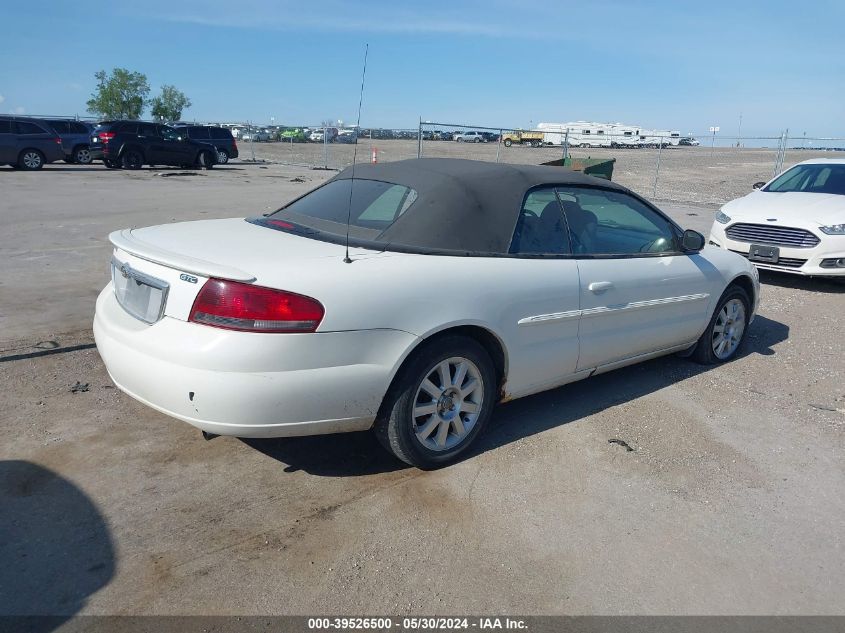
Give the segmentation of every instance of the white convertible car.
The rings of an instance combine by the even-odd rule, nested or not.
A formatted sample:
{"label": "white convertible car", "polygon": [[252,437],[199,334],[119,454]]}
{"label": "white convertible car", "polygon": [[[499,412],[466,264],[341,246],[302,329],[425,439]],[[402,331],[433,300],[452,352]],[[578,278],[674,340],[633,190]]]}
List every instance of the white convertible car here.
{"label": "white convertible car", "polygon": [[710,234],[710,243],[741,254],[754,262],[759,268],[802,275],[845,277],[845,159],[813,159],[797,164],[767,183],[754,183],[755,191],[723,206],[716,216]]}
{"label": "white convertible car", "polygon": [[681,229],[655,207],[619,185],[555,167],[521,166],[443,159],[418,159],[349,169],[268,216],[182,223],[113,232],[112,280],[97,299],[94,329],[98,349],[116,385],[141,402],[210,433],[250,437],[292,436],[373,429],[384,445],[402,460],[425,469],[445,464],[467,449],[482,430],[497,402],[521,397],[664,354],[681,351],[704,363],[725,362],[736,355],[760,300],[756,268],[740,255],[704,245],[703,235]]}

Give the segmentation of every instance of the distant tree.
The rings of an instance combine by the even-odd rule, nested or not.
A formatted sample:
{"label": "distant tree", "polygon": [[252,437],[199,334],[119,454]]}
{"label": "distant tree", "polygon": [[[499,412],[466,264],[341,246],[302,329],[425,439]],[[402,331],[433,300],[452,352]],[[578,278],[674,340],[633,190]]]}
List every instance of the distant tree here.
{"label": "distant tree", "polygon": [[145,75],[137,72],[132,72],[124,68],[114,68],[109,76],[103,69],[94,74],[98,83],[96,91],[91,95],[91,99],[87,101],[87,108],[90,113],[109,119],[139,119],[144,109],[150,89]]}
{"label": "distant tree", "polygon": [[161,94],[150,101],[152,115],[154,119],[163,119],[167,121],[178,121],[181,117],[183,110],[193,105],[188,97],[174,86],[170,85],[164,85],[161,90]]}

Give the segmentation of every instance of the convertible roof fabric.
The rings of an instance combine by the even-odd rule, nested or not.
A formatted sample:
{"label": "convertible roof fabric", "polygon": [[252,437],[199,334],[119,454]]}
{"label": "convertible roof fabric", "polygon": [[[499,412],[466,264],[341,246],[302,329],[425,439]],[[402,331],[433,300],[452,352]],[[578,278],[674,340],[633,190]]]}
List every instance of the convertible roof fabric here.
{"label": "convertible roof fabric", "polygon": [[[379,164],[360,164],[355,166],[355,179],[369,179],[404,185],[415,189],[418,195],[414,204],[376,239],[389,249],[390,245],[475,253],[507,253],[526,192],[532,188],[545,185],[583,185],[621,191],[628,191],[617,184],[558,167],[504,164],[460,159],[422,158]],[[338,174],[331,180],[352,179],[352,167]]]}

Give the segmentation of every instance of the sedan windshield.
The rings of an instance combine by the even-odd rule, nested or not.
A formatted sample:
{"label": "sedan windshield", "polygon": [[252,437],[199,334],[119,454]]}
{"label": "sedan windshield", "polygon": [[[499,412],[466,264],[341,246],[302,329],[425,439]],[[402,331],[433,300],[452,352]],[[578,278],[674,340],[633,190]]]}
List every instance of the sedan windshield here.
{"label": "sedan windshield", "polygon": [[784,173],[767,186],[763,191],[780,193],[793,192],[818,193],[845,195],[845,164],[805,164],[797,165]]}

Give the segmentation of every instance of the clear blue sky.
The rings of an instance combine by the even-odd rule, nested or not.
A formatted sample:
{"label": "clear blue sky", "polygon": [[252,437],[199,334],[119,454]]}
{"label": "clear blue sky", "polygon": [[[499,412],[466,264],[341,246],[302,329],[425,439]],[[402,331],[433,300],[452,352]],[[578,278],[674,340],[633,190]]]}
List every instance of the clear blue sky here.
{"label": "clear blue sky", "polygon": [[85,103],[95,86],[94,72],[121,66],[146,73],[155,94],[162,84],[173,84],[187,93],[194,103],[183,119],[267,122],[309,124],[332,118],[355,122],[364,43],[371,45],[362,122],[364,126],[415,127],[419,116],[433,121],[526,127],[531,122],[588,119],[698,132],[719,124],[723,135],[735,135],[742,112],[744,134],[771,134],[789,126],[791,136],[845,135],[845,55],[842,51],[845,2],[837,0],[745,2],[668,0],[611,2],[504,0],[402,2],[398,0],[291,2],[281,0],[201,1],[73,2],[31,0],[3,3],[3,36],[0,42],[0,112],[85,114]]}

